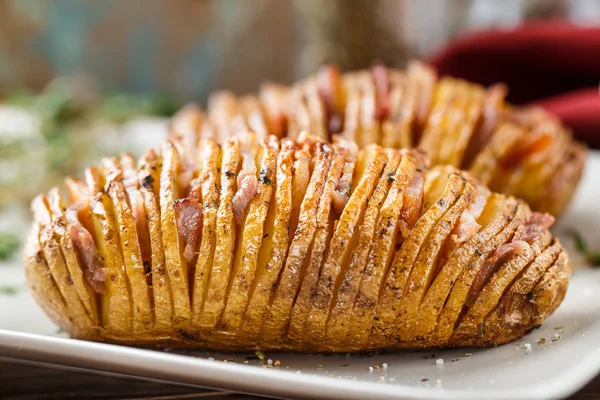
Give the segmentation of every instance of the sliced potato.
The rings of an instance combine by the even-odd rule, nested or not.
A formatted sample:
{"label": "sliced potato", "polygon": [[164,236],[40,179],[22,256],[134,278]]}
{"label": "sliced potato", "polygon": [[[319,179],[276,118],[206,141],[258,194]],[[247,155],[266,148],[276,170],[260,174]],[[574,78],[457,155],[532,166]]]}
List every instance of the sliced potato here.
{"label": "sliced potato", "polygon": [[275,210],[269,209],[269,215],[274,218],[272,228],[270,222],[266,222],[267,229],[259,257],[259,267],[264,264],[264,270],[254,281],[255,286],[251,292],[249,303],[245,315],[245,322],[242,327],[243,332],[248,335],[250,340],[256,339],[264,323],[263,319],[268,308],[270,300],[277,286],[277,280],[286,258],[290,239],[289,233],[292,208],[292,189],[293,159],[296,145],[290,140],[286,140],[281,143],[281,149],[277,162],[276,189],[274,202]]}
{"label": "sliced potato", "polygon": [[399,306],[398,316],[396,317],[395,330],[400,336],[411,340],[410,333],[420,322],[421,316],[418,311],[426,291],[430,286],[438,271],[438,263],[446,256],[443,252],[443,245],[447,240],[451,240],[450,236],[459,218],[471,203],[476,193],[476,189],[473,181],[467,181],[462,192],[458,194],[454,203],[432,229],[425,243],[419,252],[407,282],[405,292]]}
{"label": "sliced potato", "polygon": [[319,201],[325,187],[325,183],[322,177],[327,175],[331,166],[333,151],[328,145],[317,144],[316,164],[313,172],[310,177],[310,181],[299,210],[298,224],[291,242],[285,264],[267,316],[265,320],[265,325],[262,332],[266,340],[276,340],[284,335],[288,325],[292,307],[303,278],[304,265],[308,255],[310,244],[313,240],[317,227],[317,216]]}
{"label": "sliced potato", "polygon": [[236,240],[236,225],[233,214],[232,200],[236,190],[236,178],[240,161],[240,144],[238,140],[232,140],[225,143],[222,150],[220,197],[216,220],[216,246],[207,285],[207,289],[200,319],[200,326],[204,329],[214,329],[218,323],[225,306],[225,302],[232,265]]}
{"label": "sliced potato", "polygon": [[380,211],[392,184],[396,179],[396,173],[402,157],[400,151],[387,150],[387,161],[384,171],[379,177],[374,193],[367,202],[363,222],[359,230],[355,248],[349,259],[347,270],[343,272],[343,276],[327,325],[326,331],[327,341],[338,345],[345,340],[350,328],[351,313],[355,302],[366,266],[367,260],[375,235],[380,233],[375,231],[380,219]]}
{"label": "sliced potato", "polygon": [[433,343],[446,343],[452,335],[456,325],[465,309],[465,305],[469,299],[469,293],[474,281],[482,266],[496,248],[507,242],[513,235],[517,227],[525,222],[527,211],[523,204],[517,204],[512,215],[509,224],[493,238],[476,251],[476,257],[469,262],[463,269],[457,280],[455,280],[447,300],[440,314],[432,339]]}
{"label": "sliced potato", "polygon": [[239,138],[226,142],[222,150],[213,139],[200,139],[199,147],[179,151],[174,143],[166,143],[161,156],[148,151],[135,170],[131,156],[103,160],[101,172],[93,167],[86,172],[87,189],[73,179],[69,184],[69,202],[65,205],[56,189],[34,201],[35,223],[26,250],[26,273],[34,295],[53,319],[75,337],[127,344],[230,350],[262,349],[319,352],[345,352],[390,349],[499,344],[523,335],[555,310],[565,296],[571,265],[560,244],[552,238],[547,228],[554,220],[548,215],[533,213],[524,202],[491,193],[469,174],[447,166],[424,171],[427,161],[421,151],[384,149],[374,144],[361,150],[339,137],[331,146],[303,132],[298,141],[259,138],[255,132],[241,132]]}
{"label": "sliced potato", "polygon": [[203,224],[200,244],[197,261],[194,272],[193,290],[192,299],[192,309],[193,315],[192,324],[196,326],[199,324],[202,308],[208,288],[208,282],[214,258],[214,253],[216,246],[216,236],[217,228],[216,224],[219,205],[219,195],[221,182],[219,178],[222,161],[221,149],[213,139],[203,139],[200,143],[200,157],[201,164],[199,177],[202,187],[203,211]]}
{"label": "sliced potato", "polygon": [[305,329],[305,335],[318,341],[322,341],[325,336],[327,320],[344,273],[346,269],[357,238],[356,231],[363,216],[366,205],[373,192],[387,160],[387,154],[379,147],[368,147],[366,151],[371,153],[364,156],[369,160],[363,175],[354,187],[350,198],[341,215],[329,244],[329,248],[319,275],[319,279],[315,290],[311,297],[312,302]]}
{"label": "sliced potato", "polygon": [[435,328],[437,320],[443,308],[450,291],[464,267],[472,264],[473,260],[483,247],[489,242],[508,224],[511,219],[517,204],[515,199],[506,199],[502,196],[492,195],[477,222],[482,226],[479,232],[460,247],[454,250],[445,263],[429,288],[419,308],[418,314],[422,317],[414,327],[411,336],[414,340],[425,340]]}
{"label": "sliced potato", "polygon": [[106,293],[102,296],[101,309],[101,317],[102,323],[106,328],[106,334],[117,337],[130,334],[133,328],[133,301],[129,287],[122,253],[120,249],[118,232],[112,211],[112,206],[108,195],[104,190],[104,178],[96,168],[88,168],[85,173],[87,186],[90,193],[94,194],[91,200],[91,213],[93,228],[93,235],[100,254],[104,261],[107,269],[106,286]]}
{"label": "sliced potato", "polygon": [[[150,331],[154,322],[151,301],[151,297],[146,278],[146,274],[151,272],[150,268],[145,268],[140,249],[140,244],[137,233],[136,223],[126,195],[122,180],[122,168],[116,159],[112,158],[103,159],[104,174],[106,178],[106,187],[111,200],[115,224],[119,227],[118,232],[118,238],[120,245],[119,251],[122,255],[133,302],[133,334],[140,334]],[[138,202],[139,207],[143,205]]]}
{"label": "sliced potato", "polygon": [[434,189],[426,194],[424,207],[425,213],[421,216],[395,256],[385,281],[383,290],[378,303],[375,321],[373,322],[374,329],[371,339],[384,343],[397,342],[396,333],[393,329],[395,320],[398,315],[402,297],[406,293],[408,278],[414,266],[419,253],[430,234],[431,230],[447,211],[458,199],[459,195],[464,190],[465,179],[457,173],[450,173],[438,178]]}
{"label": "sliced potato", "polygon": [[170,285],[173,303],[173,324],[177,327],[184,327],[191,317],[191,311],[187,264],[182,258],[183,244],[177,230],[177,220],[175,212],[175,202],[180,196],[177,182],[180,164],[180,156],[172,142],[166,142],[162,148],[162,167],[160,175],[159,198],[162,236],[163,240],[165,259],[165,266]]}
{"label": "sliced potato", "polygon": [[348,340],[350,344],[358,347],[363,346],[367,343],[379,300],[394,254],[402,243],[402,237],[400,228],[403,210],[408,204],[406,196],[408,187],[415,177],[421,174],[418,170],[420,166],[419,161],[413,152],[406,152],[403,156],[394,178],[388,195],[381,209],[380,221],[376,230],[377,234],[369,254],[356,300],[350,318]]}
{"label": "sliced potato", "polygon": [[57,188],[52,188],[48,194],[47,200],[53,222],[55,236],[58,242],[68,270],[68,273],[72,280],[73,284],[84,307],[93,324],[99,325],[98,309],[96,299],[96,295],[90,284],[86,282],[83,270],[80,267],[77,252],[70,233],[73,224],[71,220],[65,216],[65,205],[61,198]]}
{"label": "sliced potato", "polygon": [[309,251],[308,257],[303,268],[301,284],[292,309],[287,335],[298,340],[304,339],[304,325],[309,314],[313,312],[311,303],[319,278],[319,274],[325,255],[326,250],[331,240],[334,224],[333,205],[335,190],[342,174],[346,159],[348,155],[346,151],[341,151],[334,154],[331,164],[319,202],[316,214],[317,226]]}
{"label": "sliced potato", "polygon": [[39,238],[40,225],[34,222],[24,248],[24,271],[30,291],[33,297],[50,319],[65,331],[76,335],[78,332],[69,318],[68,307],[50,271],[42,250]]}
{"label": "sliced potato", "polygon": [[278,149],[278,142],[264,140],[261,145],[260,158],[259,163],[260,167],[258,179],[259,183],[258,191],[248,206],[247,216],[243,224],[241,235],[241,249],[235,252],[241,256],[237,259],[232,269],[226,304],[220,325],[221,329],[236,332],[239,328],[249,299],[251,286],[258,272],[258,257],[263,240],[266,218],[275,184],[276,160]]}

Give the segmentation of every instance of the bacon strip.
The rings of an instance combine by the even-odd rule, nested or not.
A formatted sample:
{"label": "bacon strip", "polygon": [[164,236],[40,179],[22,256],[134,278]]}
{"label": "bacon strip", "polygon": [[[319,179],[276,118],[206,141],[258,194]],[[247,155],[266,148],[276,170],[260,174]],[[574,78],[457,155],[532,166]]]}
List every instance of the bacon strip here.
{"label": "bacon strip", "polygon": [[85,229],[78,219],[76,210],[71,209],[66,210],[66,217],[70,225],[69,232],[83,268],[83,272],[86,280],[97,294],[105,294],[105,289],[106,269],[103,264],[103,261],[95,244],[93,237],[89,231]]}
{"label": "bacon strip", "polygon": [[330,134],[336,134],[343,131],[344,119],[344,100],[343,89],[341,81],[341,72],[337,67],[330,65],[325,65],[319,69],[317,81],[318,92],[325,106],[326,113],[327,129]]}
{"label": "bacon strip", "polygon": [[495,250],[489,258],[485,261],[474,280],[470,288],[465,306],[470,308],[474,303],[478,294],[496,271],[502,265],[510,258],[514,256],[518,256],[523,254],[531,247],[528,243],[522,240],[515,240],[500,246]]}
{"label": "bacon strip", "polygon": [[237,177],[237,183],[238,189],[235,194],[232,201],[233,203],[233,211],[236,222],[241,225],[246,210],[250,202],[258,192],[258,180],[256,176],[256,167],[253,159],[250,154],[244,154],[244,159],[242,168]]}
{"label": "bacon strip", "polygon": [[412,228],[418,219],[420,215],[423,203],[424,187],[424,180],[421,172],[416,171],[411,181],[405,191],[404,205],[400,213],[399,226],[400,231],[403,237],[407,238]]}
{"label": "bacon strip", "polygon": [[185,198],[176,200],[174,205],[176,217],[178,232],[184,243],[183,257],[188,262],[192,261],[196,255],[196,251],[198,247],[203,222],[202,213],[201,187],[197,179],[192,184],[189,196]]}
{"label": "bacon strip", "polygon": [[371,69],[371,73],[376,91],[376,117],[380,122],[389,116],[390,108],[390,98],[391,84],[388,70],[382,62],[376,62]]}
{"label": "bacon strip", "polygon": [[462,243],[468,241],[479,231],[481,225],[477,223],[477,220],[480,216],[487,202],[487,199],[491,192],[487,190],[481,190],[477,195],[473,203],[462,213],[451,237],[452,240],[456,243]]}
{"label": "bacon strip", "polygon": [[338,215],[341,214],[346,205],[349,201],[352,189],[352,182],[358,148],[354,141],[338,140],[337,143],[340,147],[346,148],[348,152],[347,156],[340,179],[333,194],[333,204],[334,210]]}
{"label": "bacon strip", "polygon": [[527,242],[531,244],[541,239],[544,232],[553,225],[555,219],[552,215],[545,213],[533,212],[531,216],[525,224],[521,226],[515,236],[518,239]]}

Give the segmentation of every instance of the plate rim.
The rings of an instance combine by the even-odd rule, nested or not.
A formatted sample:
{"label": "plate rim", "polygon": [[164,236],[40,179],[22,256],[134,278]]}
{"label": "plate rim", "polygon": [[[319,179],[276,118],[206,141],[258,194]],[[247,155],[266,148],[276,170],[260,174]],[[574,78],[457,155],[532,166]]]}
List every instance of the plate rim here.
{"label": "plate rim", "polygon": [[593,350],[574,367],[564,370],[559,374],[525,387],[510,389],[469,390],[464,389],[426,388],[380,382],[362,382],[346,379],[295,373],[291,371],[258,368],[254,366],[217,362],[199,357],[193,357],[105,343],[101,343],[0,329],[0,355],[8,357],[128,375],[143,378],[158,379],[163,381],[243,393],[274,397],[297,398],[336,398],[361,399],[371,396],[389,399],[457,399],[474,400],[484,398],[488,400],[513,399],[557,399],[567,397],[581,388],[600,371],[600,347]]}

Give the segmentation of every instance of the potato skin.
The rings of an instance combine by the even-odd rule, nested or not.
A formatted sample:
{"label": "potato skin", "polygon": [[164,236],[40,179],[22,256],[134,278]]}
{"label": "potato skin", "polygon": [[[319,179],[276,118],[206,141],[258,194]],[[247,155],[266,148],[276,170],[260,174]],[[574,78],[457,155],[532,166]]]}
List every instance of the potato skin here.
{"label": "potato skin", "polygon": [[[308,352],[351,352],[457,346],[489,346],[505,343],[521,336],[552,313],[564,298],[571,272],[570,260],[561,245],[547,230],[552,218],[533,212],[523,201],[490,192],[470,174],[450,166],[428,169],[424,155],[418,150],[383,149],[375,144],[358,151],[352,142],[340,141],[331,145],[302,133],[297,141],[267,136],[240,150],[240,143],[249,138],[235,139],[221,147],[211,141],[199,140],[196,150],[169,144],[163,148],[164,154],[144,156],[135,179],[126,181],[116,159],[104,160],[114,167],[92,170],[89,188],[72,201],[63,201],[55,188],[50,193],[51,203],[42,195],[33,202],[34,222],[25,253],[25,272],[35,299],[57,324],[75,338],[136,345],[233,350],[263,349]],[[58,244],[69,245],[70,238],[60,226],[64,214],[101,198],[110,226],[91,233],[98,247],[110,243],[113,250],[138,260],[141,254],[137,244],[152,251],[145,265],[144,299],[133,286],[123,286],[118,309],[109,308],[117,286],[108,284],[106,293],[95,293],[99,318],[89,315],[89,287],[79,272],[86,271],[85,258],[69,256],[67,268]],[[186,260],[179,249],[188,243],[176,204],[195,194],[196,184],[204,185],[200,238],[194,245],[202,260]],[[134,212],[115,217],[138,191],[145,196],[146,213]],[[254,173],[261,186],[252,194],[239,177],[248,173],[249,158],[259,166]],[[115,257],[105,260],[109,276],[131,273],[126,261]],[[142,330],[136,325],[136,305],[145,304],[153,298],[146,313],[152,321]],[[193,303],[192,317],[182,318],[177,306]],[[147,223],[150,239],[139,239],[135,231]],[[241,191],[252,198],[242,206],[233,200]],[[183,280],[170,280],[174,271],[187,271]],[[125,185],[129,188],[107,197],[106,193]],[[165,267],[166,254],[154,254],[162,249],[173,254]],[[170,318],[160,307],[173,306]],[[190,172],[191,181],[177,179]],[[122,313],[129,304],[135,313]],[[237,220],[233,212],[240,212],[245,218]],[[69,283],[77,279],[79,291]],[[133,163],[122,158],[130,170]],[[167,224],[164,214],[174,221]],[[222,176],[217,186],[217,171]]]}
{"label": "potato skin", "polygon": [[393,148],[418,148],[427,151],[433,165],[451,165],[468,170],[494,191],[524,199],[534,211],[547,212],[558,217],[567,206],[580,180],[587,153],[585,145],[574,140],[569,129],[549,113],[537,108],[511,106],[505,99],[508,89],[499,83],[488,88],[459,79],[438,76],[432,68],[419,62],[411,62],[406,71],[388,69],[379,63],[370,70],[353,71],[343,74],[333,66],[324,66],[318,73],[287,88],[264,85],[257,96],[248,96],[238,99],[230,92],[217,92],[210,98],[208,118],[197,108],[194,114],[188,106],[174,119],[174,125],[186,123],[194,128],[187,130],[188,136],[182,137],[181,130],[174,130],[173,138],[188,143],[189,132],[195,129],[200,137],[208,135],[220,142],[250,129],[261,135],[272,134],[297,139],[305,129],[321,140],[333,142],[340,138],[355,141],[361,149],[374,143]]}

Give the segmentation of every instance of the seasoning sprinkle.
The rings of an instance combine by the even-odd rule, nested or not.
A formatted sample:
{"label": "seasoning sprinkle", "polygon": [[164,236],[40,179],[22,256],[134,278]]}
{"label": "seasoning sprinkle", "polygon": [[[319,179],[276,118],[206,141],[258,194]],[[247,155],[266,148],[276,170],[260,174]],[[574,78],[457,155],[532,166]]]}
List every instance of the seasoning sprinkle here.
{"label": "seasoning sprinkle", "polygon": [[440,358],[441,359],[437,359],[436,361],[436,365],[442,365],[444,364],[444,360]]}
{"label": "seasoning sprinkle", "polygon": [[466,353],[462,354],[457,354],[456,357],[471,357],[472,355],[472,353]]}
{"label": "seasoning sprinkle", "polygon": [[276,360],[274,363],[274,367],[275,366],[277,367],[281,365],[281,361],[280,360]]}
{"label": "seasoning sprinkle", "polygon": [[547,343],[546,342],[546,338],[540,338],[537,342],[539,345]]}
{"label": "seasoning sprinkle", "polygon": [[265,355],[262,351],[256,350],[258,351],[255,351],[256,356],[260,359],[258,360],[264,361],[265,357]]}

